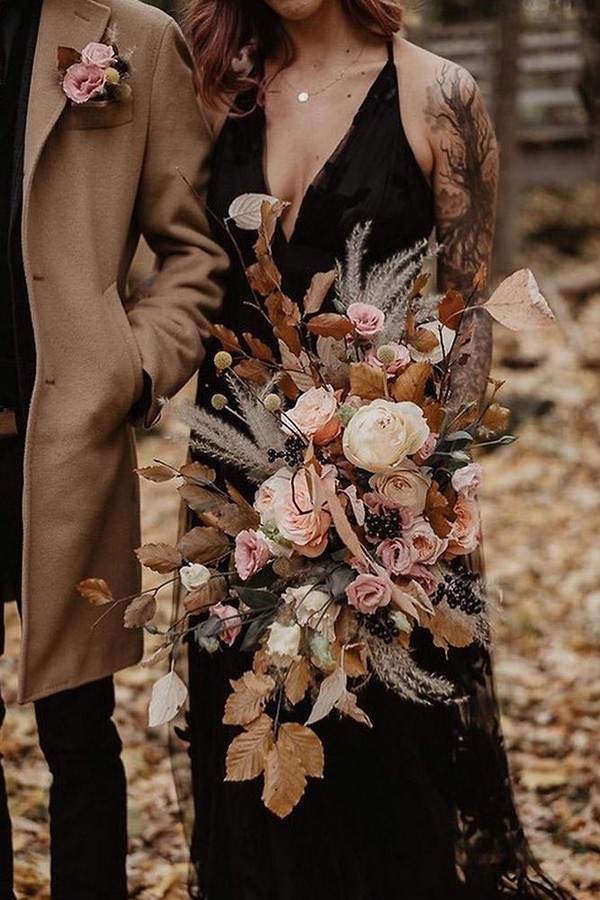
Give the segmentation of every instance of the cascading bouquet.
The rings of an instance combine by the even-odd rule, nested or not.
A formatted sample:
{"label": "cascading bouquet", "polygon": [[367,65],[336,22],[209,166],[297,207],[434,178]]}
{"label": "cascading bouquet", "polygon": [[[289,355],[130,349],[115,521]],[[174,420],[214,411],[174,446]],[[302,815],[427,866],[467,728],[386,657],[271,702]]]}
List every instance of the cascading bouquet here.
{"label": "cascading bouquet", "polygon": [[[408,701],[455,703],[458,691],[447,679],[421,669],[410,652],[411,632],[426,628],[439,648],[461,647],[490,639],[483,584],[466,562],[480,544],[480,517],[476,496],[482,469],[470,456],[474,447],[513,440],[505,434],[508,412],[495,401],[500,383],[491,380],[487,397],[457,409],[451,394],[454,368],[468,364],[475,315],[489,315],[515,329],[548,322],[553,317],[530,272],[522,270],[503,283],[483,306],[451,290],[442,297],[424,298],[423,244],[363,271],[370,226],[356,227],[348,243],[346,261],[334,271],[315,275],[301,305],[284,294],[270,246],[283,203],[261,195],[244,195],[233,202],[230,215],[240,228],[257,228],[256,261],[247,272],[259,311],[269,320],[272,343],[216,325],[211,330],[223,347],[213,358],[224,388],[212,397],[213,412],[183,404],[177,414],[192,428],[194,448],[218,468],[195,460],[175,470],[159,462],[138,472],[151,481],[177,480],[180,495],[200,521],[175,546],[148,543],[136,552],[143,565],[182,583],[186,615],[165,632],[150,664],[175,652],[186,637],[211,654],[226,644],[252,653],[247,673],[233,683],[222,721],[242,729],[227,751],[227,780],[242,781],[264,776],[263,804],[279,817],[286,817],[301,799],[309,777],[323,777],[324,749],[313,725],[334,712],[372,727],[360,704],[360,688],[373,676]],[[151,725],[172,719],[186,699],[186,689],[173,669],[154,685],[150,708]],[[127,601],[124,625],[158,631],[152,623],[159,589]],[[119,604],[105,583],[94,578],[78,585],[83,596],[95,603]],[[223,473],[236,473],[256,488],[253,503]],[[333,312],[321,312],[325,299],[333,294]]]}

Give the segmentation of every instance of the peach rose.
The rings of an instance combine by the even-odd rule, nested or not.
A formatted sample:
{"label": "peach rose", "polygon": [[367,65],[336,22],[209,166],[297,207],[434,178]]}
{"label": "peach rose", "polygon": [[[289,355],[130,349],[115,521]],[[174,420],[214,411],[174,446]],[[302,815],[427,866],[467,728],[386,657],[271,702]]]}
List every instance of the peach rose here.
{"label": "peach rose", "polygon": [[359,302],[351,304],[347,310],[348,317],[355,327],[358,336],[366,340],[372,340],[382,329],[385,322],[385,315],[381,310],[372,305]]}
{"label": "peach rose", "polygon": [[300,395],[294,407],[287,411],[282,418],[282,423],[285,431],[293,435],[297,434],[296,429],[286,424],[286,419],[291,420],[305,437],[314,439],[315,444],[324,444],[330,442],[341,432],[341,422],[337,414],[338,410],[338,404],[335,394],[323,387],[315,388],[313,387]]}
{"label": "peach rose", "polygon": [[448,545],[447,540],[441,538],[436,535],[431,526],[425,519],[419,517],[413,521],[411,525],[403,532],[404,539],[410,543],[416,552],[418,562],[430,565],[434,564],[446,550]]}
{"label": "peach rose", "polygon": [[381,371],[385,371],[388,379],[394,378],[397,374],[408,366],[411,361],[410,352],[406,346],[394,342],[384,345],[390,348],[394,353],[394,357],[392,361],[388,363],[384,363],[379,360],[376,349],[372,348],[368,351],[365,357],[365,361],[368,365]]}
{"label": "peach rose", "polygon": [[392,599],[392,586],[389,579],[373,574],[361,574],[345,589],[349,604],[362,613],[368,615],[374,613],[378,609],[389,605]]}
{"label": "peach rose", "polygon": [[99,65],[81,62],[70,66],[65,73],[62,86],[65,94],[73,103],[81,104],[86,102],[103,91],[105,84],[105,72]]}
{"label": "peach rose", "polygon": [[[269,523],[275,525],[284,539],[290,542],[295,550],[300,554],[311,558],[320,555],[324,550],[328,541],[328,531],[331,524],[331,516],[326,509],[314,510],[307,472],[303,468],[294,473],[285,468],[280,470],[259,489],[259,496],[265,488],[255,507],[260,511],[263,524]],[[321,478],[329,490],[335,490],[336,478],[336,468],[330,465],[323,468]],[[269,495],[271,503],[266,506],[266,499]]]}
{"label": "peach rose", "polygon": [[475,497],[482,480],[483,469],[478,463],[472,463],[455,471],[452,477],[452,486],[461,497],[471,500]]}
{"label": "peach rose", "polygon": [[259,532],[251,530],[243,530],[236,536],[234,557],[236,569],[241,579],[245,581],[267,564],[271,555],[269,546],[264,536]]}
{"label": "peach rose", "polygon": [[102,43],[90,42],[83,50],[81,54],[82,62],[98,66],[104,69],[109,67],[117,60],[112,46]]}
{"label": "peach rose", "polygon": [[372,489],[387,501],[395,505],[409,510],[412,514],[417,515],[424,511],[428,491],[431,485],[431,477],[423,474],[417,466],[407,459],[403,464],[391,474],[382,474],[373,476],[369,483]]}
{"label": "peach rose", "polygon": [[481,524],[479,507],[477,501],[459,496],[454,507],[456,517],[449,535],[447,555],[451,557],[465,555],[475,550],[479,546],[481,538]]}
{"label": "peach rose", "polygon": [[241,632],[242,621],[236,608],[230,605],[220,602],[210,607],[210,611],[211,615],[222,620],[227,623],[227,628],[220,632],[219,636],[222,641],[231,647]]}
{"label": "peach rose", "polygon": [[413,545],[409,542],[399,538],[383,540],[377,549],[379,556],[387,570],[396,575],[402,575],[407,574],[416,562],[418,558],[417,553]]}

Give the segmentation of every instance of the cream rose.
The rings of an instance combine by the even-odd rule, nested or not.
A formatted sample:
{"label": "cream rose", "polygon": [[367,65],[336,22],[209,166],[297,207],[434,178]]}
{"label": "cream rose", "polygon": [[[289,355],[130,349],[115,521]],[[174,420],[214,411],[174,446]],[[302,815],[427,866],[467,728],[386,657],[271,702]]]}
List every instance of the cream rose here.
{"label": "cream rose", "polygon": [[[322,444],[327,443],[337,436],[341,429],[341,422],[337,414],[338,410],[338,404],[335,394],[331,391],[323,387],[316,388],[312,387],[299,397],[294,407],[287,411],[282,418],[282,423],[285,430],[293,435],[297,435],[297,429],[308,438],[313,438],[316,444]],[[291,420],[293,425],[288,424],[287,420]]]}
{"label": "cream rose", "polygon": [[415,404],[408,401],[396,403],[383,399],[377,399],[357,411],[344,430],[343,441],[343,453],[349,461],[358,467],[377,474],[391,473],[401,466],[407,457],[421,449],[429,435],[429,428],[421,409]]}
{"label": "cream rose", "polygon": [[180,579],[185,588],[189,591],[198,590],[210,581],[212,576],[210,571],[205,565],[199,564],[190,564],[180,569]]}
{"label": "cream rose", "polygon": [[275,621],[269,628],[268,632],[267,649],[268,654],[273,657],[277,664],[288,665],[298,658],[302,633],[300,626],[297,624],[284,625]]}
{"label": "cream rose", "polygon": [[326,591],[317,588],[313,585],[304,585],[294,588],[288,588],[283,595],[283,600],[294,606],[297,622],[301,625],[308,625],[323,635],[329,643],[333,643],[335,636],[334,624],[340,611],[339,604],[331,602],[331,595]]}
{"label": "cream rose", "polygon": [[428,491],[431,485],[431,477],[422,473],[417,465],[407,459],[393,474],[382,474],[373,476],[369,483],[372,489],[386,500],[397,506],[405,508],[415,515],[419,515],[424,510]]}

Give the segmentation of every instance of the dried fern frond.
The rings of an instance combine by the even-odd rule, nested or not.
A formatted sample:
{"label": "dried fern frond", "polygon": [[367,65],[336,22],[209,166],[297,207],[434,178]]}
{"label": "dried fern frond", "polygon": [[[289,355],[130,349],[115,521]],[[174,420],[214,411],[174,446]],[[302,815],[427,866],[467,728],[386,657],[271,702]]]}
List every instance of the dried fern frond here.
{"label": "dried fern frond", "polygon": [[422,269],[428,244],[426,240],[422,240],[406,251],[395,254],[387,259],[370,267],[365,277],[362,301],[378,308],[385,312],[394,307],[399,303],[407,303],[409,294],[416,278]]}
{"label": "dried fern frond", "polygon": [[248,437],[235,427],[216,416],[188,401],[177,403],[168,400],[166,405],[180,421],[189,426],[193,433],[189,446],[202,452],[217,456],[218,462],[231,465],[243,472],[254,482],[258,482],[270,476],[275,468],[269,464],[263,451]]}
{"label": "dried fern frond", "polygon": [[431,705],[437,702],[447,704],[460,703],[462,699],[454,685],[444,677],[431,674],[420,668],[410,651],[396,644],[387,644],[380,639],[365,633],[364,638],[367,644],[374,672],[383,684],[403,699],[423,705]]}
{"label": "dried fern frond", "polygon": [[363,264],[365,255],[367,251],[367,242],[372,226],[371,221],[363,224],[356,224],[346,242],[346,256],[343,264],[338,263],[337,268],[338,273],[335,284],[336,296],[339,302],[345,309],[351,304],[362,300],[363,282]]}
{"label": "dried fern frond", "polygon": [[[239,411],[246,423],[256,444],[265,456],[269,449],[281,450],[285,448],[285,435],[277,418],[264,407],[261,394],[253,390],[234,375],[227,373],[226,379]],[[272,392],[272,382],[271,387],[266,393]]]}

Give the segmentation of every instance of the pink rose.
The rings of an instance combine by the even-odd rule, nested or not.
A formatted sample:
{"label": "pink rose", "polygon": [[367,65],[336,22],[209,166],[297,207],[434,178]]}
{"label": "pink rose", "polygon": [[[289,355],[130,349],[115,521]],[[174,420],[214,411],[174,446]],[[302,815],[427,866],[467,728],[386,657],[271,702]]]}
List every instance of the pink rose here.
{"label": "pink rose", "polygon": [[347,310],[348,317],[355,327],[357,335],[364,339],[370,340],[376,336],[382,329],[385,321],[385,315],[381,310],[372,305],[358,302],[351,304]]}
{"label": "pink rose", "polygon": [[323,387],[315,388],[313,387],[300,395],[294,407],[287,411],[282,418],[283,428],[292,435],[297,435],[297,429],[286,424],[286,420],[290,420],[307,438],[313,438],[315,444],[325,444],[334,439],[341,432],[341,422],[337,414],[338,408],[337,398],[333,392]]}
{"label": "pink rose", "polygon": [[231,647],[241,632],[242,621],[238,611],[235,607],[220,602],[210,607],[210,611],[211,615],[226,622],[228,627],[219,634],[220,639],[229,646]]}
{"label": "pink rose", "polygon": [[246,580],[266,565],[270,558],[270,550],[266,538],[259,532],[251,530],[243,530],[236,537],[234,558],[236,569],[242,580]]}
{"label": "pink rose", "polygon": [[400,575],[407,574],[418,559],[417,552],[411,543],[399,538],[384,540],[376,550],[386,569],[396,575]]}
{"label": "pink rose", "polygon": [[77,104],[85,103],[104,90],[105,80],[105,74],[103,69],[98,65],[81,62],[70,66],[65,73],[62,86],[65,94],[71,101]]}
{"label": "pink rose", "polygon": [[361,574],[345,589],[349,604],[365,615],[372,614],[378,609],[389,605],[392,599],[392,586],[389,579],[373,574]]}
{"label": "pink rose", "polygon": [[112,46],[102,43],[90,42],[83,50],[81,54],[82,62],[95,65],[102,68],[106,68],[112,65],[117,60]]}
{"label": "pink rose", "polygon": [[472,463],[455,471],[452,477],[452,486],[461,497],[471,500],[475,497],[482,480],[483,469],[478,463]]}
{"label": "pink rose", "polygon": [[[259,488],[254,507],[260,512],[262,523],[275,525],[284,539],[290,542],[298,554],[313,558],[320,555],[327,545],[331,516],[325,508],[315,508],[306,470],[301,469],[294,473],[283,467]],[[336,468],[330,465],[323,467],[321,479],[328,490],[335,490],[336,480]]]}
{"label": "pink rose", "polygon": [[481,537],[481,525],[479,507],[476,501],[459,496],[454,508],[456,517],[449,535],[447,555],[451,558],[457,556],[465,555],[474,551],[479,546]]}
{"label": "pink rose", "polygon": [[410,571],[408,575],[422,587],[429,596],[433,595],[439,586],[441,579],[432,569],[427,566],[419,564],[415,564]]}
{"label": "pink rose", "polygon": [[425,519],[420,517],[415,519],[412,523],[403,533],[403,538],[410,543],[416,553],[418,562],[431,565],[435,563],[446,550],[448,544],[447,540],[441,538],[436,535],[431,526]]}
{"label": "pink rose", "polygon": [[431,431],[423,447],[413,455],[413,460],[417,465],[422,466],[432,455],[436,447],[440,435]]}
{"label": "pink rose", "polygon": [[385,345],[393,350],[395,355],[392,361],[384,364],[378,358],[376,349],[372,348],[368,351],[365,357],[365,361],[368,365],[381,371],[385,371],[388,379],[394,378],[397,374],[409,365],[411,361],[410,352],[406,346],[392,342]]}

